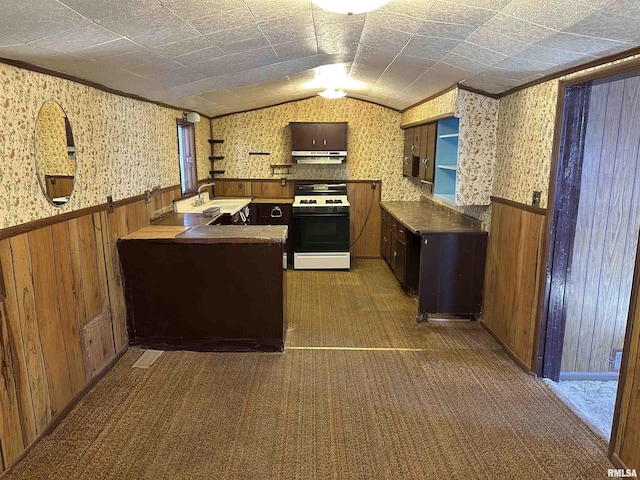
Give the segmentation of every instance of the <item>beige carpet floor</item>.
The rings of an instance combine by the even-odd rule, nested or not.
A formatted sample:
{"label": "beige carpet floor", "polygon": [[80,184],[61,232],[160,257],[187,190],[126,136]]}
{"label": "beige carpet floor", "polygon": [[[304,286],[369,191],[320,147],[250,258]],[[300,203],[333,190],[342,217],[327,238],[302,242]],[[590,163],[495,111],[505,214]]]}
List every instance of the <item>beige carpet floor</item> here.
{"label": "beige carpet floor", "polygon": [[415,324],[416,301],[404,295],[381,260],[354,261],[352,272],[289,272],[289,349],[283,354],[165,352],[148,371],[131,367],[143,351],[132,348],[47,439],[41,441],[7,478],[112,479],[604,479],[607,475],[606,445],[540,381],[522,372],[476,322],[435,322],[424,325]]}

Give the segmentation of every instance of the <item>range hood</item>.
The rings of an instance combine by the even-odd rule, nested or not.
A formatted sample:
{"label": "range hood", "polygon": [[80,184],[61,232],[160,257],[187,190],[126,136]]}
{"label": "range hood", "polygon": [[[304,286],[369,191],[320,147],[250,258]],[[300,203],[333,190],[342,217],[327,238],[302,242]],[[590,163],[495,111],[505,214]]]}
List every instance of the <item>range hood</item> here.
{"label": "range hood", "polygon": [[341,164],[346,160],[347,152],[345,151],[292,151],[293,161],[299,164]]}

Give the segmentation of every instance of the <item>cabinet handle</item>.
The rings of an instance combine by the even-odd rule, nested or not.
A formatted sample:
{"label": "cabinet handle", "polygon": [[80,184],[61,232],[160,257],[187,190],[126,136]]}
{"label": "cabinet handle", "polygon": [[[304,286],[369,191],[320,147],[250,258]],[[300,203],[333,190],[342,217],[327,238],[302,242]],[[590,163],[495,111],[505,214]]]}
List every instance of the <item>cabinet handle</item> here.
{"label": "cabinet handle", "polygon": [[396,258],[397,256],[397,251],[394,251],[393,257]]}
{"label": "cabinet handle", "polygon": [[315,145],[315,139],[312,139],[312,145]]}
{"label": "cabinet handle", "polygon": [[281,218],[283,215],[282,210],[277,206],[276,206],[272,208],[271,214],[271,218]]}
{"label": "cabinet handle", "polygon": [[387,243],[387,239],[388,238],[384,237],[383,238],[384,243]]}
{"label": "cabinet handle", "polygon": [[404,158],[404,163],[407,164],[409,163],[409,158],[410,157],[406,156]]}
{"label": "cabinet handle", "polygon": [[325,138],[323,141],[324,146],[325,145],[327,144],[327,140]]}
{"label": "cabinet handle", "polygon": [[411,151],[413,152],[411,153],[415,155],[415,145],[412,145]]}
{"label": "cabinet handle", "polygon": [[429,164],[429,158],[427,158],[429,157],[425,158],[425,168],[427,168]]}

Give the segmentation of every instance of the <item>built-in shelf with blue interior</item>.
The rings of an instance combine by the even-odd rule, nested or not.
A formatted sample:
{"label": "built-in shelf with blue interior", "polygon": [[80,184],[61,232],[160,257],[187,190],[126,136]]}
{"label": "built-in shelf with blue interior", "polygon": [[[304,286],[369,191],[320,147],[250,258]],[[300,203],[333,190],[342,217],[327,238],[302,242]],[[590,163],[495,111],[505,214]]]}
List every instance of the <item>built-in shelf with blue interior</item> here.
{"label": "built-in shelf with blue interior", "polygon": [[457,172],[458,154],[459,119],[452,117],[438,121],[437,132],[435,163],[434,197],[451,204],[455,204],[456,176]]}

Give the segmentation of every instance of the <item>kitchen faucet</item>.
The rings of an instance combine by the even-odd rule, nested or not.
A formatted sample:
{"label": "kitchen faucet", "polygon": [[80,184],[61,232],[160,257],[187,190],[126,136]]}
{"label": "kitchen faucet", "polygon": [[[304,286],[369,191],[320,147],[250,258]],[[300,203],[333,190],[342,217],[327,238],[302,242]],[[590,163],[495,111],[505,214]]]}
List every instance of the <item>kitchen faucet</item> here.
{"label": "kitchen faucet", "polygon": [[199,187],[197,192],[198,196],[194,204],[194,206],[198,206],[203,204],[204,202],[201,197],[201,190],[206,187],[211,186],[215,186],[215,182],[211,182],[209,183],[203,184]]}

